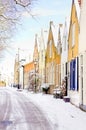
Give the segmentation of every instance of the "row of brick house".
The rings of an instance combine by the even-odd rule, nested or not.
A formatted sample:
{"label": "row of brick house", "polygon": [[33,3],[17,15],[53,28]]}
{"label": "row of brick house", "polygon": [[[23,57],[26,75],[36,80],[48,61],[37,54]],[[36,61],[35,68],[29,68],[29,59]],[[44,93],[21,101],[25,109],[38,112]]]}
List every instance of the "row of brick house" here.
{"label": "row of brick house", "polygon": [[[63,25],[61,24],[55,25],[53,21],[50,21],[49,27],[48,31],[44,32],[42,29],[40,35],[36,35],[35,38],[35,43],[33,55],[33,61],[25,65],[24,66],[24,86],[26,87],[30,87],[34,85],[35,81],[38,87],[37,90],[40,90],[40,86],[44,83],[47,83],[51,85],[50,91],[51,95],[53,93],[53,89],[62,85],[63,80],[66,80],[66,95],[70,97],[70,101],[77,106],[79,106],[83,109],[86,110],[86,50],[85,40],[86,24],[86,16],[85,18],[86,10],[86,4],[85,0],[72,0],[71,11],[70,17],[66,19]],[[15,79],[17,78],[15,74]],[[36,79],[36,80],[33,79],[37,78]]]}

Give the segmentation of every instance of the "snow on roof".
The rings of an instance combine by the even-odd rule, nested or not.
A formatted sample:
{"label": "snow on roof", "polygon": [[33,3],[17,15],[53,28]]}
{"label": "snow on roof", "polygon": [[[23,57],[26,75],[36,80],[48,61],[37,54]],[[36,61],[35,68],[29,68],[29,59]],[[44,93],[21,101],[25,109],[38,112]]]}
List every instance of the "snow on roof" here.
{"label": "snow on roof", "polygon": [[45,89],[49,88],[49,84],[47,83],[43,83],[41,86],[41,88],[47,88]]}
{"label": "snow on roof", "polygon": [[63,25],[62,24],[58,26],[60,26],[60,32],[61,40],[62,42],[63,34]]}
{"label": "snow on roof", "polygon": [[53,35],[53,37],[55,45],[57,45],[58,35],[58,25],[53,24],[53,23],[52,21],[51,28]]}
{"label": "snow on roof", "polygon": [[48,39],[48,30],[43,28],[41,30],[41,35],[39,31],[38,37],[39,35],[38,40],[39,48],[43,49],[46,48]]}
{"label": "snow on roof", "polygon": [[69,28],[70,22],[70,17],[67,17],[65,20],[65,22],[63,26],[63,36],[66,36],[66,34],[68,39]]}
{"label": "snow on roof", "polygon": [[78,0],[74,0],[74,1],[76,8],[77,16],[79,21],[80,15],[80,6]]}
{"label": "snow on roof", "polygon": [[62,24],[58,24],[58,25],[53,24],[53,23],[52,21],[51,27],[53,35],[55,46],[57,46],[58,40],[58,35],[59,27],[60,25],[60,31],[61,39],[62,41],[63,33],[63,28]]}

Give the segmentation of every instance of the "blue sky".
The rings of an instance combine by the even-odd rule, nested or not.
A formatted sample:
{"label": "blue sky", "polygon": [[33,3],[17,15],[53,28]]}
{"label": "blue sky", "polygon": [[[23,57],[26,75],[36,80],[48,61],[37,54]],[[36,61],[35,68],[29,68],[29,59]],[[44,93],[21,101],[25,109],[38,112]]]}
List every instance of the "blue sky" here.
{"label": "blue sky", "polygon": [[[29,57],[29,54],[33,53],[35,37],[35,33],[36,34],[40,32],[41,32],[42,27],[44,29],[49,29],[49,22],[52,21],[56,24],[63,23],[64,23],[66,17],[69,16],[70,12],[71,2],[73,0],[37,0],[33,3],[32,8],[32,14],[36,15],[35,16],[33,19],[24,9],[22,12],[22,16],[20,24],[22,25],[17,25],[17,30],[13,38],[12,49],[13,50],[9,50],[9,52],[6,57],[5,61],[2,62],[2,64],[4,64],[8,63],[12,65],[14,63],[15,53],[17,53],[18,48],[25,50],[24,52],[20,52],[22,53],[26,52],[28,57]],[[13,57],[14,55],[14,59]],[[6,66],[5,67],[6,69]]]}
{"label": "blue sky", "polygon": [[20,47],[18,48],[27,48],[31,53],[32,49],[33,51],[34,45],[35,34],[40,32],[41,30],[41,28],[48,29],[49,27],[49,22],[52,21],[57,24],[62,23],[64,23],[65,19],[69,14],[71,5],[71,0],[40,0],[36,1],[32,6],[32,14],[36,15],[34,17],[33,19],[26,11],[23,11],[22,14],[22,19],[21,21],[22,25],[18,27],[18,31],[15,36],[14,39],[16,47],[16,48]]}

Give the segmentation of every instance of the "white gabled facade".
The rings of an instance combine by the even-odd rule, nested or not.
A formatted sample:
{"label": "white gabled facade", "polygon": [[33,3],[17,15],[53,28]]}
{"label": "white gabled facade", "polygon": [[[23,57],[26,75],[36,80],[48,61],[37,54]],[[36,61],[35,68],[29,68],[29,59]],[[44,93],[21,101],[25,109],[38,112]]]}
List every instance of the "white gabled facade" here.
{"label": "white gabled facade", "polygon": [[86,0],[83,0],[81,6],[81,11],[80,24],[80,28],[79,43],[79,85],[80,99],[80,107],[86,111]]}
{"label": "white gabled facade", "polygon": [[45,81],[45,47],[44,34],[45,33],[43,29],[41,31],[41,35],[38,40],[39,42],[39,71],[40,81],[40,85],[42,85]]}
{"label": "white gabled facade", "polygon": [[66,19],[64,24],[63,27],[63,36],[62,41],[62,45],[61,49],[62,47],[61,58],[61,84],[62,82],[67,75],[67,67],[68,53],[68,33],[69,27],[69,23],[68,19]]}
{"label": "white gabled facade", "polygon": [[61,80],[61,74],[62,76],[61,69],[61,57],[62,49],[62,45],[63,31],[63,24],[59,24],[58,27],[58,33],[57,46],[58,55],[60,55],[60,63],[58,65],[58,73],[59,77],[58,75],[59,79],[59,83],[58,86],[60,87],[62,85]]}

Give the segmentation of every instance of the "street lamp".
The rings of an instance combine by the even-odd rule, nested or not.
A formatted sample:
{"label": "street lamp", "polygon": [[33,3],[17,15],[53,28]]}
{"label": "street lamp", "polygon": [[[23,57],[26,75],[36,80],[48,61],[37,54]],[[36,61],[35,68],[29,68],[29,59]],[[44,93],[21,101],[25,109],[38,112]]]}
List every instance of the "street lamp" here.
{"label": "street lamp", "polygon": [[[24,90],[24,66],[26,59],[21,59],[20,56],[20,50],[22,49],[18,48],[18,53],[16,59],[16,67],[17,65],[16,69],[17,79],[18,89],[19,87],[19,85],[22,84]],[[22,51],[24,51],[23,49]],[[22,68],[22,69],[21,70],[21,68]]]}
{"label": "street lamp", "polygon": [[36,69],[37,61],[35,59],[34,63],[35,71],[35,93],[36,91]]}
{"label": "street lamp", "polygon": [[23,90],[24,88],[24,65],[22,65],[23,69]]}
{"label": "street lamp", "polygon": [[22,77],[21,75],[22,79],[21,78],[23,88],[24,90],[24,63],[26,60],[25,59],[21,59],[20,61],[21,65],[20,63],[20,69],[22,66],[22,72],[21,70],[22,74],[21,72]]}

